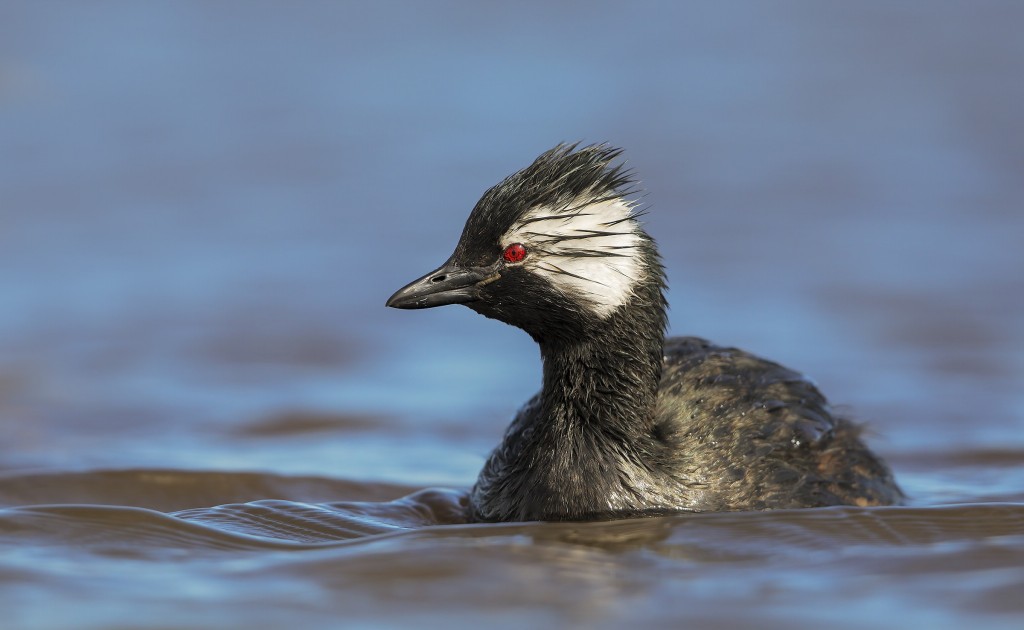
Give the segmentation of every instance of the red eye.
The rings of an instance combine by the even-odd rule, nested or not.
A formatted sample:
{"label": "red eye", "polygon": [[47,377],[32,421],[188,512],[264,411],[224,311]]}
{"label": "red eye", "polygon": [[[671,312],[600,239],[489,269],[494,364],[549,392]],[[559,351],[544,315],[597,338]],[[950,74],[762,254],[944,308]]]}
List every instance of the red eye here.
{"label": "red eye", "polygon": [[526,249],[522,244],[516,243],[508,246],[503,252],[503,256],[506,261],[510,263],[516,263],[522,261],[526,255]]}

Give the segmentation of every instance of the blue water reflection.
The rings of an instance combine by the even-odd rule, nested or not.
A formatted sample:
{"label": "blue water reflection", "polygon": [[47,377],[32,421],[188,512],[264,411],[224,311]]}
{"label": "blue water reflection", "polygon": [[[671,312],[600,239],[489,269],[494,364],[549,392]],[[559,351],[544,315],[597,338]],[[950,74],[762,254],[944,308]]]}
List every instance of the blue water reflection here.
{"label": "blue water reflection", "polygon": [[[446,258],[481,190],[558,141],[580,139],[622,144],[649,194],[649,228],[662,245],[671,280],[672,330],[747,347],[813,374],[831,396],[874,424],[885,453],[1022,443],[1023,279],[1019,112],[1024,86],[1013,75],[1023,51],[1004,20],[954,5],[920,8],[735,9],[677,5],[494,7],[397,5],[68,4],[46,7],[15,3],[0,24],[0,336],[7,465],[219,462],[228,467],[276,469],[292,458],[305,469],[339,470],[328,448],[291,444],[243,451],[205,438],[286,409],[393,418],[364,444],[377,455],[362,472],[414,483],[472,479],[472,465],[448,463],[479,458],[540,379],[536,353],[526,336],[456,308],[428,313],[387,312],[382,301],[398,286]],[[437,454],[404,469],[392,455],[407,442]],[[918,37],[911,42],[897,27],[911,22]],[[430,438],[432,422],[454,427]]]}

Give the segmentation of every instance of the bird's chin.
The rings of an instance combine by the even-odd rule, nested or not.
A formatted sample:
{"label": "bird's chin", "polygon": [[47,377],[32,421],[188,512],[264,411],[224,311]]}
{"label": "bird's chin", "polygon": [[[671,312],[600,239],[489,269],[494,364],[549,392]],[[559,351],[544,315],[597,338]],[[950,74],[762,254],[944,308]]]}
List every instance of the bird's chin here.
{"label": "bird's chin", "polygon": [[466,307],[483,316],[523,330],[542,346],[552,342],[577,340],[586,335],[586,322],[582,320],[578,312],[556,308],[540,308],[535,304],[519,304],[500,298],[494,299],[490,296],[484,296],[481,300],[465,303]]}

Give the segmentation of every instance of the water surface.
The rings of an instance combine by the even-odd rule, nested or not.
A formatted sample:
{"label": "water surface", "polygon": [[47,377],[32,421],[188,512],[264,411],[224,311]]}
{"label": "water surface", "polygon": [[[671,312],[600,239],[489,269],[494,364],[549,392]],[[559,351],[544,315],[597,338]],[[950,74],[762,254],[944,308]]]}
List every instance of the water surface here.
{"label": "water surface", "polygon": [[[530,4],[493,10],[472,4],[68,3],[7,2],[0,10],[0,593],[6,628],[94,628],[579,626],[812,627],[1020,627],[1024,614],[1024,513],[1024,153],[1021,9],[1016,3],[702,4]],[[447,258],[475,198],[487,187],[560,140],[621,144],[647,191],[647,226],[660,244],[671,282],[672,330],[742,347],[803,370],[847,413],[869,423],[871,445],[889,460],[911,501],[904,507],[689,515],[602,523],[465,525],[458,516],[465,492],[514,411],[540,384],[538,352],[524,334],[455,307],[414,313],[384,310],[387,295]]]}

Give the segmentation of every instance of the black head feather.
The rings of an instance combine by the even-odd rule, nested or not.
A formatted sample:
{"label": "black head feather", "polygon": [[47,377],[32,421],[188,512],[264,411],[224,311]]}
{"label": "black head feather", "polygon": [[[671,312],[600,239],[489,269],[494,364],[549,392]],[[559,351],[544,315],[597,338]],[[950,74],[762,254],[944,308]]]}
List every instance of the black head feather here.
{"label": "black head feather", "polygon": [[596,144],[578,148],[578,143],[562,143],[540,155],[527,167],[509,176],[485,192],[470,214],[456,252],[458,257],[481,262],[494,254],[492,246],[533,208],[543,206],[569,214],[580,210],[574,203],[584,198],[590,203],[622,198],[635,192],[633,174],[621,164],[612,164],[623,150],[604,144]]}
{"label": "black head feather", "polygon": [[[487,269],[488,282],[478,288],[479,299],[466,305],[482,314],[522,328],[542,344],[557,339],[575,339],[601,325],[614,309],[628,301],[653,305],[655,334],[662,334],[664,317],[664,274],[653,242],[636,221],[628,196],[634,193],[632,173],[616,161],[622,150],[601,143],[578,148],[578,144],[560,144],[536,158],[533,163],[487,190],[472,211],[450,262],[455,267]],[[501,258],[508,239],[526,244],[530,254],[523,264],[505,264]]]}

